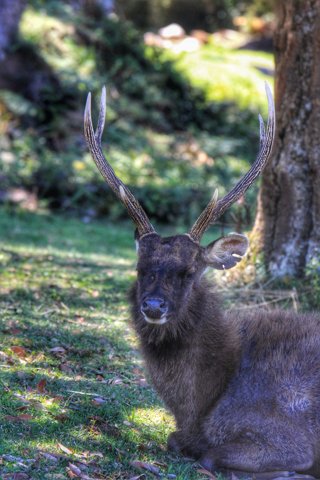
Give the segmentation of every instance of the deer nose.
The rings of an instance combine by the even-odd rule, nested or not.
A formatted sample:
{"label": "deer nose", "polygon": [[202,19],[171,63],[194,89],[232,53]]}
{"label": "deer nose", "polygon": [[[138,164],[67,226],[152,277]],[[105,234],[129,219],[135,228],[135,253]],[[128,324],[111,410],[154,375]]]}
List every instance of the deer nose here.
{"label": "deer nose", "polygon": [[168,309],[167,305],[164,299],[160,298],[152,297],[147,297],[143,302],[141,308],[142,313],[146,315],[148,317],[154,319],[159,319],[164,315],[165,315]]}

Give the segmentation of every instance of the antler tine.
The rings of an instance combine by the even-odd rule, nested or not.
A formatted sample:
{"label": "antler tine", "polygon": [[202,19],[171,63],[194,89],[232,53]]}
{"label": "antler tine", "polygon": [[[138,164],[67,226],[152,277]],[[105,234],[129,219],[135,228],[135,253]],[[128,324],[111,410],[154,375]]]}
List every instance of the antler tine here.
{"label": "antler tine", "polygon": [[91,113],[91,93],[88,94],[84,115],[84,132],[88,147],[94,161],[103,177],[115,194],[126,207],[130,216],[136,225],[140,237],[146,234],[155,232],[155,231],[142,207],[131,192],[119,178],[115,174],[111,166],[104,156],[101,145],[101,139],[104,128],[106,111],[106,90],[104,86],[101,94],[99,115],[97,127],[95,133],[93,127]]}
{"label": "antler tine", "polygon": [[101,143],[101,140],[104,129],[105,124],[106,112],[106,88],[107,87],[103,86],[101,94],[99,114],[97,127],[95,133],[95,134],[97,141]]}
{"label": "antler tine", "polygon": [[265,133],[266,135],[264,121],[261,115],[260,114],[258,115],[260,130],[260,143],[259,152],[262,149],[265,138]]}
{"label": "antler tine", "polygon": [[211,200],[207,206],[196,221],[188,235],[194,240],[199,242],[203,234],[210,224],[214,223],[229,207],[241,197],[258,177],[266,165],[272,149],[275,131],[275,113],[273,99],[271,91],[267,83],[265,83],[265,87],[268,103],[268,119],[266,129],[261,116],[259,114],[260,132],[260,146],[258,154],[255,161],[249,170],[228,194],[218,201]]}

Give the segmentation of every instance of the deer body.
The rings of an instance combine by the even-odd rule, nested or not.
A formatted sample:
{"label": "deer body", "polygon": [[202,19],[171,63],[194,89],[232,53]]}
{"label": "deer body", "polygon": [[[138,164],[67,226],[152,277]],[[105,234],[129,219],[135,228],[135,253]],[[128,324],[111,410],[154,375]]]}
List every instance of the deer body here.
{"label": "deer body", "polygon": [[[200,302],[202,315],[190,314],[191,318],[185,318],[183,331],[171,335],[170,329],[166,328],[166,332],[157,332],[159,329],[145,323],[141,315],[137,298],[137,285],[132,289],[131,296],[133,307],[133,323],[141,342],[141,348],[154,386],[170,410],[174,413],[178,428],[184,430],[187,423],[189,429],[198,428],[199,416],[204,416],[225,388],[228,379],[233,373],[235,366],[235,359],[238,347],[236,338],[232,339],[233,333],[232,331],[226,340],[225,333],[228,328],[222,325],[220,313],[216,306],[216,299],[214,295],[211,302],[203,297],[208,286],[204,280],[201,286],[205,289],[196,292],[191,300],[197,309],[197,302]],[[217,310],[211,325],[207,320],[206,312],[212,314],[212,307]]]}
{"label": "deer body", "polygon": [[176,419],[177,431],[170,435],[167,447],[196,458],[209,470],[224,469],[253,474],[269,474],[263,479],[287,476],[293,471],[320,476],[320,315],[301,315],[281,311],[240,314],[223,312],[212,286],[205,277],[206,268],[227,269],[234,267],[247,252],[248,242],[245,236],[234,233],[218,239],[205,247],[199,244],[204,231],[244,194],[265,167],[272,148],[275,125],[273,101],[270,89],[266,87],[269,110],[267,127],[260,116],[260,149],[253,165],[229,193],[218,201],[217,192],[187,234],[163,238],[156,233],[145,212],[130,191],[115,174],[102,151],[101,140],[105,117],[105,88],[102,92],[98,125],[94,132],[91,117],[91,98],[89,94],[85,112],[85,137],[94,160],[103,177],[126,208],[136,227],[136,241],[138,249],[137,280],[130,294],[133,324],[139,337],[142,351],[153,384],[161,397]]}
{"label": "deer body", "polygon": [[[144,295],[164,295],[163,291],[173,285],[172,272],[167,276],[172,269],[178,272],[181,265],[189,267],[197,261],[188,249],[189,264],[186,258],[181,262],[190,239],[175,237],[167,239],[154,239],[150,236],[141,241],[138,265],[138,280],[131,291],[132,317],[134,327],[140,339],[142,352],[153,384],[161,397],[176,419],[177,431],[169,438],[169,447],[184,454],[200,459],[204,466],[211,470],[219,468],[250,472],[264,472],[282,470],[292,470],[320,475],[316,460],[316,453],[320,446],[320,315],[299,315],[292,312],[256,312],[249,314],[223,313],[212,286],[202,274],[195,278],[181,306],[176,306],[171,319],[164,325],[156,325],[146,322],[141,307],[141,301]],[[145,272],[139,280],[139,272],[149,271],[149,275],[159,270],[159,263],[162,271],[153,282],[147,281],[148,287],[144,285]],[[151,245],[155,245],[159,257],[145,254]],[[161,249],[155,240],[164,245],[171,245]]]}

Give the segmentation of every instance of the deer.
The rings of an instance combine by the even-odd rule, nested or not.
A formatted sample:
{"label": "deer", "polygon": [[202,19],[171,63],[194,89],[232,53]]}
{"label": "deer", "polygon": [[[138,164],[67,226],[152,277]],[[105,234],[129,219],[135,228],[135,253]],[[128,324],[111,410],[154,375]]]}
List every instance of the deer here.
{"label": "deer", "polygon": [[259,176],[265,167],[272,151],[275,132],[275,112],[272,94],[267,84],[268,117],[266,125],[259,114],[260,147],[255,160],[248,171],[224,197],[219,199],[217,190],[188,233],[163,238],[155,230],[142,207],[128,188],[117,176],[103,153],[101,141],[106,115],[106,89],[102,90],[97,127],[94,131],[91,113],[91,93],[88,94],[84,115],[84,131],[87,144],[96,165],[106,182],[127,210],[136,227],[135,239],[137,247],[137,278],[129,293],[132,323],[140,342],[140,347],[150,379],[156,391],[175,419],[176,430],[169,435],[167,445],[169,450],[194,459],[210,472],[218,471],[258,478],[320,478],[320,313],[299,313],[287,310],[224,310],[212,282],[205,273],[209,269],[225,270],[236,266],[248,250],[249,242],[244,234],[230,233],[204,246],[200,244],[204,232],[235,202],[241,197]]}

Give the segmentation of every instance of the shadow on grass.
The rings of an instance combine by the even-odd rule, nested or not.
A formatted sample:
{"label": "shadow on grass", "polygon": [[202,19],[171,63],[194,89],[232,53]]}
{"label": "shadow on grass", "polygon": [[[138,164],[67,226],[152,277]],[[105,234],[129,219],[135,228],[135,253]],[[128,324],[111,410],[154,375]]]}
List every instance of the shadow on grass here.
{"label": "shadow on grass", "polygon": [[118,222],[117,228],[109,222],[97,221],[87,224],[76,218],[65,216],[32,212],[11,208],[0,208],[0,239],[5,249],[8,244],[15,247],[34,247],[40,249],[49,249],[48,256],[51,248],[71,254],[102,255],[113,255],[121,251],[122,257],[132,259],[135,253],[134,242],[134,227],[129,223]]}
{"label": "shadow on grass", "polygon": [[[51,376],[35,376],[34,382],[46,379],[48,392],[41,395],[43,402],[30,401],[31,388],[16,383],[7,391],[6,396],[2,401],[3,409],[5,414],[1,419],[1,451],[22,456],[35,457],[40,451],[44,451],[61,455],[61,450],[57,449],[59,443],[71,450],[72,454],[62,455],[62,463],[77,461],[84,451],[94,456],[95,452],[99,454],[97,462],[102,472],[108,473],[115,471],[127,470],[130,463],[138,455],[137,444],[142,448],[147,450],[149,455],[161,456],[165,447],[164,435],[159,445],[159,432],[150,425],[140,425],[133,422],[128,422],[128,414],[136,408],[143,409],[156,409],[155,399],[152,393],[129,384],[113,386],[101,385],[94,389],[90,382],[79,380],[52,381]],[[24,392],[29,400],[30,407],[24,411],[30,415],[27,421],[14,421],[12,414],[17,415],[17,411],[27,403],[21,403],[20,398],[24,397]],[[2,381],[7,384],[11,384],[12,374],[4,372],[2,376]],[[44,407],[51,398],[57,398],[56,409]],[[104,394],[104,403],[99,406],[95,405],[95,399],[101,394],[101,390]],[[6,404],[10,404],[10,408],[6,408]],[[23,436],[25,441],[19,441]],[[15,395],[19,391],[19,398]]]}

